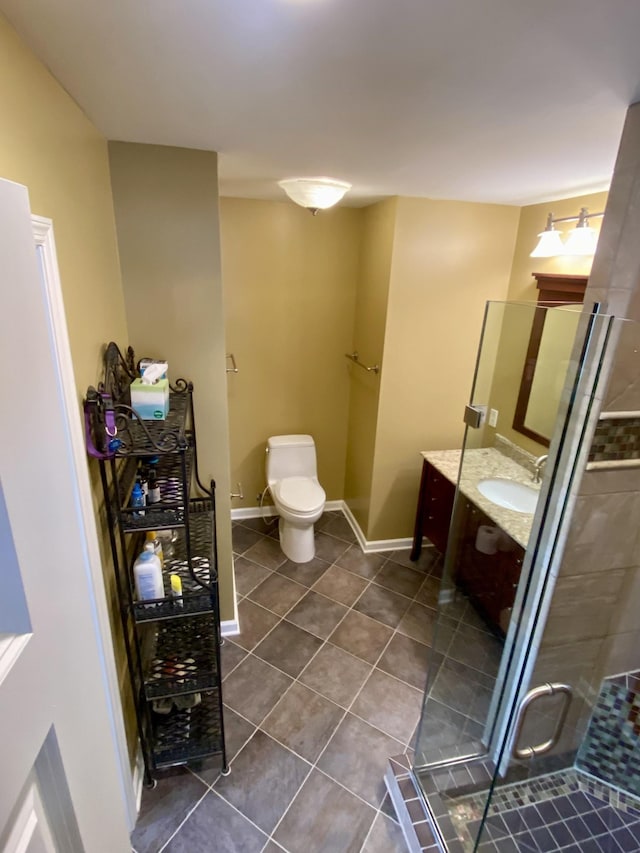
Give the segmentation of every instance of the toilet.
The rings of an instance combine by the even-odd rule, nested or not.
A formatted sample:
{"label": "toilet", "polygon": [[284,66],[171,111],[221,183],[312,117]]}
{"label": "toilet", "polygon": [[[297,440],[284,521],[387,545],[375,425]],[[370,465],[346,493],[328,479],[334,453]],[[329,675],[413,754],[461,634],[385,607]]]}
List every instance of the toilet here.
{"label": "toilet", "polygon": [[281,435],[268,438],[266,452],[266,479],[279,517],[279,535],[282,551],[292,562],[303,563],[312,560],[315,554],[314,525],[322,515],[327,495],[318,480],[314,439],[309,435]]}

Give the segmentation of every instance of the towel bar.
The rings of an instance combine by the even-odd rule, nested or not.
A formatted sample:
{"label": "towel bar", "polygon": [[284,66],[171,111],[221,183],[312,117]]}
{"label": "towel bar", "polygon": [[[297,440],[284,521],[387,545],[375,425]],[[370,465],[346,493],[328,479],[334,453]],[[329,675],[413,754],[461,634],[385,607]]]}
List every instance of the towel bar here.
{"label": "towel bar", "polygon": [[373,372],[378,374],[380,370],[380,366],[376,364],[377,365],[371,366],[367,366],[359,361],[358,351],[354,351],[353,353],[348,353],[344,356],[356,364],[361,367],[368,372]]}

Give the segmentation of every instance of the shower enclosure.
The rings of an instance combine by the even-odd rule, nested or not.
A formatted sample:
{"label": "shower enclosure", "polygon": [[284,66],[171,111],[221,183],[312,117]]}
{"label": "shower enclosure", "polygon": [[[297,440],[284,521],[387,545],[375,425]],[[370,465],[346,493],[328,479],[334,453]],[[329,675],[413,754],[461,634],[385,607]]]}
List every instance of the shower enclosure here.
{"label": "shower enclosure", "polygon": [[[636,519],[627,529],[625,543],[598,538],[607,526],[601,512],[585,517],[589,489],[599,488],[597,476],[637,476],[640,457],[640,403],[630,389],[640,372],[640,329],[636,324],[599,313],[597,306],[543,306],[524,303],[489,303],[486,311],[458,477],[440,592],[427,684],[412,770],[427,806],[441,847],[451,853],[513,851],[640,851],[640,723],[640,653],[619,647],[626,598],[634,593],[634,566],[640,563]],[[615,372],[621,391],[611,412],[601,408]],[[629,498],[636,488],[628,478],[620,489]],[[625,505],[623,500],[602,503],[618,512]]]}

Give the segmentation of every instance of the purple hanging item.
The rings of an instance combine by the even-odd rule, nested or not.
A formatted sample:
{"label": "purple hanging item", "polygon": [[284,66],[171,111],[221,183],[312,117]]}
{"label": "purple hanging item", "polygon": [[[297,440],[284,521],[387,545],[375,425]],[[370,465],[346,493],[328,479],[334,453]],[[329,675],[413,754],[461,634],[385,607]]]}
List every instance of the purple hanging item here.
{"label": "purple hanging item", "polygon": [[96,458],[101,459],[113,458],[122,442],[117,437],[116,418],[111,395],[97,391],[93,387],[89,387],[84,403],[85,434],[88,454]]}

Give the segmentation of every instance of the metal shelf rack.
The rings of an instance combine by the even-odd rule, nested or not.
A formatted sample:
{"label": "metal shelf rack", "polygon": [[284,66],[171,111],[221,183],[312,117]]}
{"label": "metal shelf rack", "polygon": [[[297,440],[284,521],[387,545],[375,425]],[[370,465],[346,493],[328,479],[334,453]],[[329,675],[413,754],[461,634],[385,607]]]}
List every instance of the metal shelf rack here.
{"label": "metal shelf rack", "polygon": [[[171,386],[169,413],[164,421],[142,420],[130,404],[129,385],[136,375],[133,350],[129,348],[125,358],[115,343],[107,345],[104,357],[104,377],[97,389],[89,387],[84,405],[88,452],[98,460],[126,653],[145,768],[145,784],[153,787],[156,770],[217,755],[223,773],[229,773],[225,747],[221,689],[220,640],[214,480],[204,486],[198,471],[192,384],[181,379]],[[163,564],[164,597],[150,601],[136,601],[132,565],[143,544],[145,531],[174,530]],[[161,500],[144,508],[143,514],[129,505],[139,461],[152,461],[160,488]],[[178,574],[182,582],[182,597],[171,596],[170,575]]]}

